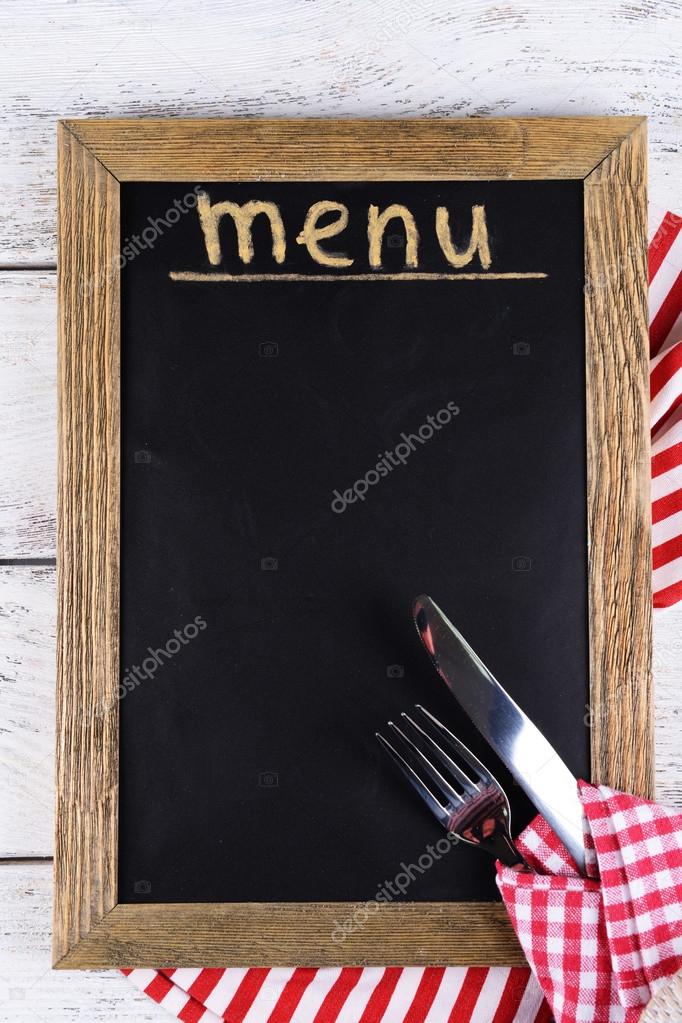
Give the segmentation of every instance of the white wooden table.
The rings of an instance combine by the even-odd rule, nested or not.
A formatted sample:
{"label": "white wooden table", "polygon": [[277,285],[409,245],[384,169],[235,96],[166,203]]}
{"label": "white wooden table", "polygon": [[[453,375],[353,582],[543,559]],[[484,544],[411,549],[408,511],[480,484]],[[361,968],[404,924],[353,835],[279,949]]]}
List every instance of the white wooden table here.
{"label": "white wooden table", "polygon": [[[505,2],[434,0],[205,0],[189,5],[181,0],[25,0],[20,4],[6,1],[0,14],[0,122],[0,417],[0,657],[0,1020],[159,1020],[166,1014],[115,973],[52,973],[49,968],[52,802],[55,581],[55,121],[62,116],[488,116],[586,114],[646,114],[650,119],[650,193],[654,215],[668,207],[682,213],[681,96],[682,8],[677,0],[586,0],[581,5],[540,0]],[[681,806],[682,608],[655,614],[656,741],[658,797]]]}

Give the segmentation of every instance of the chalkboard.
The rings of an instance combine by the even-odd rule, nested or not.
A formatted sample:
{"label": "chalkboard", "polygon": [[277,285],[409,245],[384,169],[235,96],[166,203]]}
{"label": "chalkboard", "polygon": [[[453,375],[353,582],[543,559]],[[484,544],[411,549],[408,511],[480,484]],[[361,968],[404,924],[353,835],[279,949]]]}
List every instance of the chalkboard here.
{"label": "chalkboard", "polygon": [[[268,202],[280,212],[287,240],[284,261],[275,262],[267,213],[253,219],[253,260],[241,263],[233,217],[222,215],[220,268],[212,269],[198,211],[196,183],[129,184],[122,187],[122,247],[189,197],[189,209],[124,266],[122,280],[122,510],[121,677],[135,665],[149,672],[121,702],[121,762],[119,896],[122,902],[363,901],[442,835],[437,824],[394,773],[373,736],[386,719],[422,700],[501,774],[505,773],[432,671],[410,619],[411,600],[421,590],[431,591],[580,777],[589,776],[586,482],[582,189],[578,182],[336,182],[282,184],[212,183],[200,191],[204,204]],[[312,204],[332,201],[348,209],[348,226],[323,246],[353,259],[352,275],[406,273],[406,224],[398,215],[386,227],[380,270],[368,263],[368,208],[400,205],[410,211],[419,234],[417,271],[434,279],[343,280],[344,269],[319,266],[296,240]],[[413,881],[409,900],[488,900],[497,897],[492,863],[473,849],[461,847]],[[436,210],[446,209],[458,250],[466,250],[476,206],[485,211],[491,271],[477,254],[462,269],[475,279],[452,279],[435,232]],[[532,810],[504,774],[517,829],[528,822]],[[266,280],[226,281],[213,273],[244,274]],[[485,272],[520,275],[487,280]]]}
{"label": "chalkboard", "polygon": [[[414,868],[445,834],[379,747],[374,734],[418,702],[446,723],[500,779],[509,796],[516,835],[536,812],[433,671],[410,617],[413,597],[425,591],[434,598],[576,774],[646,791],[650,783],[647,568],[648,546],[640,473],[646,462],[643,221],[621,211],[623,174],[643,192],[636,158],[640,123],[599,122],[489,122],[492,128],[456,122],[344,126],[339,123],[200,122],[181,125],[80,122],[62,137],[63,189],[60,719],[71,739],[58,745],[57,945],[59,965],[180,965],[522,961],[497,895],[493,860],[462,843]],[[73,878],[94,870],[85,936]],[[629,153],[627,167],[608,168],[619,146]],[[358,928],[355,908],[381,909]]]}

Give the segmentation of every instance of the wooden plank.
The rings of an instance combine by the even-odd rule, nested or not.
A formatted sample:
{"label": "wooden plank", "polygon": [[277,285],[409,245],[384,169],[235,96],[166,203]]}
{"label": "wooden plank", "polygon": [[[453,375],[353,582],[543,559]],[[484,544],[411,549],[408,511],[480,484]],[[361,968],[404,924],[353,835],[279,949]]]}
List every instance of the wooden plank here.
{"label": "wooden plank", "polygon": [[[106,272],[113,264],[119,241],[119,183],[63,128],[59,148],[60,200],[58,458],[58,569],[56,805],[54,951],[57,961],[115,905],[117,898],[118,690],[119,542],[119,277]],[[98,281],[96,289],[81,288],[82,281]]]}
{"label": "wooden plank", "polygon": [[649,410],[649,354],[647,288],[646,126],[644,121],[585,179],[585,278],[587,282],[603,279],[603,267],[618,267],[618,274],[608,275],[602,286],[585,288],[587,415],[587,485],[591,706],[593,718],[592,743],[592,779],[650,798],[654,794],[653,715],[651,680],[651,625],[652,599]]}
{"label": "wooden plank", "polygon": [[616,118],[471,120],[466,118],[383,121],[379,130],[374,120],[266,119],[204,120],[67,120],[66,127],[120,181],[232,180],[249,181],[276,176],[276,180],[422,180],[553,179],[586,177],[627,136],[634,132],[641,118]]}
{"label": "wooden plank", "polygon": [[351,15],[344,0],[272,0],[260,13],[235,0],[205,0],[200,19],[188,19],[181,5],[121,4],[114,0],[52,1],[46,18],[44,0],[28,0],[3,21],[3,61],[0,70],[4,100],[0,114],[0,232],[3,264],[52,263],[56,257],[55,122],[61,117],[127,116],[186,117],[335,117],[512,116],[632,113],[650,117],[651,194],[661,207],[672,208],[679,199],[679,7],[675,0],[628,6],[626,17],[618,0],[588,0],[578,11],[536,0],[511,7],[484,0],[454,6],[447,0],[353,3]]}
{"label": "wooden plank", "polygon": [[0,944],[0,1014],[4,1019],[29,1023],[58,1019],[61,1023],[109,1023],[112,1019],[122,1023],[162,1023],[171,1019],[167,1012],[134,987],[118,971],[93,971],[68,974],[51,970],[50,947],[52,884],[52,864],[48,862],[0,863],[0,901],[2,905],[2,940]]}
{"label": "wooden plank", "polygon": [[52,850],[54,733],[55,568],[11,567],[3,566],[0,571],[0,705],[3,710],[0,731],[0,858],[50,855]]}
{"label": "wooden plank", "polygon": [[[364,903],[333,903],[153,904],[147,905],[119,904],[90,930],[83,940],[54,965],[59,969],[88,969],[102,964],[144,966],[153,961],[159,968],[180,964],[189,967],[251,966],[255,962],[261,966],[418,965],[450,964],[527,965],[502,903],[400,903],[377,906],[377,911],[367,913]],[[352,918],[357,911],[364,922],[339,943],[333,938],[338,922]]]}
{"label": "wooden plank", "polygon": [[682,971],[679,971],[664,987],[659,989],[654,997],[646,1007],[639,1019],[639,1023],[674,1023],[682,1018]]}
{"label": "wooden plank", "polygon": [[657,798],[664,805],[682,807],[682,603],[670,608],[655,610],[653,616],[653,633],[654,637],[653,662],[655,725],[656,788]]}
{"label": "wooden plank", "polygon": [[55,274],[48,272],[0,272],[0,308],[2,312],[2,327],[0,331],[0,471],[0,558],[53,557],[55,552],[56,454],[56,351]]}

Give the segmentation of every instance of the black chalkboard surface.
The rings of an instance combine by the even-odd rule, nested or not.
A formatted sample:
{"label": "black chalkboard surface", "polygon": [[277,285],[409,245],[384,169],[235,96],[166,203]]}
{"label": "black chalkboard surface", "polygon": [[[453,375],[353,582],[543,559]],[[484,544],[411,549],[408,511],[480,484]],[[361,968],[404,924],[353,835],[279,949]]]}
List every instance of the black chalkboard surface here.
{"label": "black chalkboard surface", "polygon": [[[373,736],[378,727],[418,700],[438,715],[492,768],[509,793],[515,832],[530,820],[533,810],[433,673],[410,620],[411,600],[422,590],[433,596],[577,775],[589,777],[585,391],[583,181],[237,183],[221,182],[126,183],[121,186],[121,675],[127,691],[120,707],[119,895],[122,902],[365,901],[441,836],[438,826],[386,760]],[[491,861],[461,845],[409,884],[409,901],[491,900],[497,897]],[[254,217],[252,262],[240,261],[235,226],[227,216],[220,224],[220,264],[212,263],[196,205],[198,183],[211,203],[260,201],[277,204],[287,249],[278,263],[267,216]],[[483,280],[480,251],[467,267],[472,277],[453,280],[433,225],[436,207],[447,207],[452,237],[466,244],[475,206],[484,206],[492,270]],[[348,207],[348,226],[319,245],[354,261],[349,266],[320,266],[297,240],[310,205],[324,200]],[[379,271],[368,260],[368,208],[408,207],[419,233],[418,266],[412,266],[402,219],[387,226]]]}

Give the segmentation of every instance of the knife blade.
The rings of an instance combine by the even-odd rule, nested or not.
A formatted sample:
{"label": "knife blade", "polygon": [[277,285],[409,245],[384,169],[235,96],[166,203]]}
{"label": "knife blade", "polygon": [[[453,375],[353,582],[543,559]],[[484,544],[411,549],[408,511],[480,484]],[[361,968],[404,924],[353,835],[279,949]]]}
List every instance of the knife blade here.
{"label": "knife blade", "polygon": [[422,642],[438,672],[455,698],[571,853],[581,871],[585,873],[585,856],[582,822],[583,815],[575,777],[540,731],[502,687],[461,634],[428,595],[420,595],[413,601],[414,620]]}

